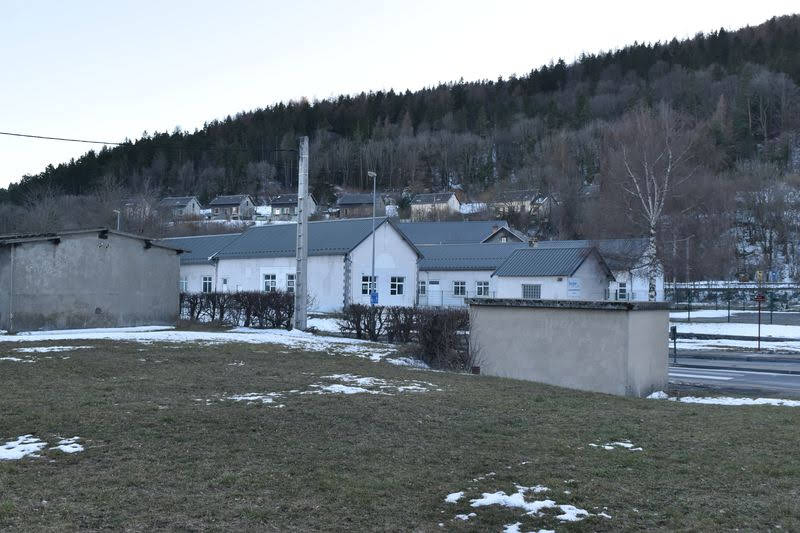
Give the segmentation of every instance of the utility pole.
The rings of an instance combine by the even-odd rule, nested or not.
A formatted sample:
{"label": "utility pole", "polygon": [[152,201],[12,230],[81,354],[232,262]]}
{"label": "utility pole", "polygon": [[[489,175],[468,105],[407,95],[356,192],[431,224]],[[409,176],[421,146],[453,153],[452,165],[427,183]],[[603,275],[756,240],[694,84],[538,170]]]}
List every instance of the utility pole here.
{"label": "utility pole", "polygon": [[120,231],[120,226],[121,226],[120,222],[121,212],[120,210],[114,209],[113,212],[116,213],[116,230],[119,231]]}
{"label": "utility pole", "polygon": [[368,171],[368,177],[373,178],[373,202],[372,225],[372,253],[371,266],[370,291],[370,304],[373,305],[378,304],[377,282],[375,278],[375,228],[376,206],[376,173],[372,171]]}
{"label": "utility pole", "polygon": [[309,145],[307,136],[302,136],[299,141],[298,191],[297,234],[294,313],[294,328],[301,330],[307,330],[307,275],[308,253],[308,166],[308,155]]}

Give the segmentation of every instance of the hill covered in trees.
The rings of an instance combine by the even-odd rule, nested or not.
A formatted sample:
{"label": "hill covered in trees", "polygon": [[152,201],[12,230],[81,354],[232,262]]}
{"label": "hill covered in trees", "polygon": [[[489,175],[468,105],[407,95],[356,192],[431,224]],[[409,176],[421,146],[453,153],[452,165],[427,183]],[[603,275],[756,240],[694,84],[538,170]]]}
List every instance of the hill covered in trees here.
{"label": "hill covered in trees", "polygon": [[[721,30],[682,41],[632,45],[616,51],[585,55],[571,65],[560,61],[508,79],[450,83],[413,92],[371,92],[319,101],[282,103],[209,123],[196,132],[157,133],[53,167],[0,191],[0,202],[21,205],[48,190],[48,194],[86,195],[118,182],[129,191],[163,195],[195,194],[205,201],[217,194],[246,192],[258,197],[293,187],[296,170],[296,136],[306,134],[311,138],[310,179],[317,201],[331,201],[334,188],[367,189],[367,170],[376,170],[380,189],[438,192],[457,185],[473,198],[489,198],[496,190],[534,188],[557,196],[560,206],[551,234],[564,238],[658,233],[659,251],[672,274],[696,276],[726,277],[735,272],[794,264],[796,230],[793,216],[795,179],[800,170],[800,18],[796,14],[732,32]],[[641,117],[656,117],[659,105],[670,112],[670,135],[684,149],[655,229],[640,208],[641,199],[631,192],[627,158],[641,137]],[[581,192],[594,183],[598,192],[589,202]]]}

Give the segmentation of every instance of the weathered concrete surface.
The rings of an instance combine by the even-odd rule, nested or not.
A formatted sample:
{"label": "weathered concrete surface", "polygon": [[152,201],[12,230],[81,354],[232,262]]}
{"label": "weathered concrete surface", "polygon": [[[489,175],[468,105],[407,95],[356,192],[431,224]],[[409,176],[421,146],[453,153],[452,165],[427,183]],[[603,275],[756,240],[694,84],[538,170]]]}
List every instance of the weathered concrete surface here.
{"label": "weathered concrete surface", "polygon": [[470,300],[470,345],[483,374],[535,381],[583,390],[629,396],[644,396],[655,390],[663,389],[667,383],[667,348],[668,310],[664,304],[603,302],[496,300]]}
{"label": "weathered concrete surface", "polygon": [[[99,231],[62,234],[57,244],[53,241],[22,242],[0,248],[0,328],[12,331],[98,327],[112,327],[157,324],[174,324],[178,319],[179,257],[176,251],[157,246],[147,247],[144,239],[108,232],[106,238],[99,238]],[[13,281],[11,258],[13,252]]]}

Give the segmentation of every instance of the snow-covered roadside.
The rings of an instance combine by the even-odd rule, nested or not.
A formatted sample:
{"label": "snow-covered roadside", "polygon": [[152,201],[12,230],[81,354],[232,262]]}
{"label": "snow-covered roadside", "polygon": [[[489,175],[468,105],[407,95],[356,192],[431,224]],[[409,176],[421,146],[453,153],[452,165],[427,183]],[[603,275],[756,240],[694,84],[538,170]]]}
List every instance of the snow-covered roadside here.
{"label": "snow-covered roadside", "polygon": [[[677,347],[679,352],[695,350],[703,351],[712,350],[756,350],[759,346],[757,341],[730,339],[677,339]],[[800,340],[796,341],[771,341],[762,339],[760,347],[765,357],[771,355],[772,352],[796,353],[800,353]],[[673,347],[672,341],[669,341],[669,349]],[[757,357],[760,353],[754,353],[752,355]]]}
{"label": "snow-covered roadside", "polygon": [[692,396],[676,397],[669,397],[664,391],[658,391],[647,396],[647,399],[660,400],[665,400],[682,403],[732,406],[760,406],[764,405],[775,406],[800,407],[800,400],[794,400],[771,398],[724,397],[696,397]]}
{"label": "snow-covered roadside", "polygon": [[223,332],[203,331],[180,331],[164,326],[120,328],[28,332],[0,337],[0,342],[30,342],[92,340],[111,340],[144,343],[185,343],[214,344],[229,343],[274,344],[310,351],[330,352],[367,358],[374,361],[378,361],[397,352],[394,347],[361,340],[340,337],[320,336],[297,330],[264,330],[240,327]]}
{"label": "snow-covered roadside", "polygon": [[[674,323],[670,325],[677,326],[677,330],[679,334],[695,334],[729,336],[746,337],[755,337],[758,332],[758,324],[729,323]],[[777,325],[761,324],[761,333],[762,339],[770,337],[784,338],[800,340],[800,326]]]}

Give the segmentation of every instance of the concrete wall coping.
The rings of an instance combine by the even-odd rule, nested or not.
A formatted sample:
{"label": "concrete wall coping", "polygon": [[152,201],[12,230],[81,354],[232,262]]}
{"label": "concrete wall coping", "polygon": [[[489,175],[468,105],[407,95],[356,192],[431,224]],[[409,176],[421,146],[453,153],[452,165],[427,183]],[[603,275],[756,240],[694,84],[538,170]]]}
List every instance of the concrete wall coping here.
{"label": "concrete wall coping", "polygon": [[640,311],[669,310],[669,302],[636,302],[600,301],[554,300],[533,300],[489,298],[470,298],[465,301],[469,306],[481,306],[504,307],[560,309],[574,309],[620,311]]}

